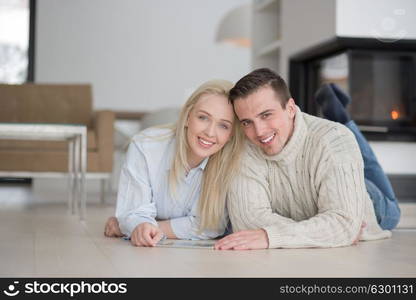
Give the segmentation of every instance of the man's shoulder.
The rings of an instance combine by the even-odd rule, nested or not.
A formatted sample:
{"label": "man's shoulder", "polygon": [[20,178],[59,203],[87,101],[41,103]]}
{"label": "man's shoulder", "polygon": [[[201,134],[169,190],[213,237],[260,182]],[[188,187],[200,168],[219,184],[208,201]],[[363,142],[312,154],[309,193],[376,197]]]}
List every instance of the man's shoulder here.
{"label": "man's shoulder", "polygon": [[312,148],[316,151],[325,151],[338,156],[344,156],[348,157],[355,154],[360,153],[356,140],[352,132],[343,124],[303,113],[303,114],[308,131],[307,139]]}
{"label": "man's shoulder", "polygon": [[340,139],[342,140],[346,139],[347,140],[354,139],[352,132],[343,124],[318,117],[303,113],[304,120],[308,129],[308,138],[316,140],[320,143],[332,143],[336,140]]}

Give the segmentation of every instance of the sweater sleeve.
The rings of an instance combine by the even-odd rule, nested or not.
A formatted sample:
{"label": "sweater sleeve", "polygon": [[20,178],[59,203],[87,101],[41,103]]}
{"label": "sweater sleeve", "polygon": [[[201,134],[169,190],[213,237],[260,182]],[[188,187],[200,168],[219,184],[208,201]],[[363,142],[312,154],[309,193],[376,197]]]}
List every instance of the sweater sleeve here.
{"label": "sweater sleeve", "polygon": [[293,248],[316,247],[338,247],[351,245],[354,240],[358,237],[363,219],[365,195],[366,191],[360,169],[360,163],[347,163],[331,167],[321,181],[318,198],[318,213],[309,219],[297,222],[290,226],[277,223],[264,227],[268,235],[270,248]]}
{"label": "sweater sleeve", "polygon": [[282,216],[274,212],[271,206],[271,197],[267,175],[264,171],[267,167],[263,161],[253,160],[253,157],[248,157],[244,160],[251,163],[242,163],[241,169],[239,173],[233,180],[229,188],[227,195],[227,204],[229,216],[234,231],[263,228],[275,224],[283,226],[295,224],[294,220]]}
{"label": "sweater sleeve", "polygon": [[268,187],[269,183],[263,168],[259,168],[259,163],[244,168],[231,187],[228,204],[230,217],[234,229],[241,230],[263,228],[267,233],[269,241],[269,248],[296,248],[319,247],[334,247],[350,245],[357,238],[363,219],[363,205],[366,192],[360,162],[350,162],[343,164],[333,165],[325,171],[325,175],[320,181],[318,200],[318,213],[309,219],[298,221],[279,215],[272,207],[270,191]]}

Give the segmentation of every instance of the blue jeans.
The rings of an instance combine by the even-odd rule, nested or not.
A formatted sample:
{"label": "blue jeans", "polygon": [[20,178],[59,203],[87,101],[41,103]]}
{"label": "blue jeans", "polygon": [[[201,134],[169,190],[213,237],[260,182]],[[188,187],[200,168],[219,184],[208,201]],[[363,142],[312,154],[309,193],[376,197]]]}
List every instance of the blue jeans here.
{"label": "blue jeans", "polygon": [[369,195],[373,203],[374,208],[377,220],[381,228],[390,230],[396,227],[400,219],[401,212],[391,184],[377,160],[375,155],[367,141],[360,131],[355,122],[351,120],[345,124],[354,134],[358,143],[364,162],[364,172],[366,188]]}

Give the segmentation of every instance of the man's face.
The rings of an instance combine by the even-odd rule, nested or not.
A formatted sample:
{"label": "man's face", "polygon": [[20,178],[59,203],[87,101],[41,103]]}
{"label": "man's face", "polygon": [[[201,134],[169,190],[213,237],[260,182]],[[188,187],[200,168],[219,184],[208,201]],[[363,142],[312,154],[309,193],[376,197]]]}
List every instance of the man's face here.
{"label": "man's face", "polygon": [[277,95],[271,87],[266,86],[244,98],[237,99],[234,103],[234,108],[247,138],[254,144],[260,147],[265,154],[271,156],[280,153],[292,135],[294,127],[294,121],[296,110],[296,106],[294,100],[290,99],[287,104],[285,109],[282,108]]}

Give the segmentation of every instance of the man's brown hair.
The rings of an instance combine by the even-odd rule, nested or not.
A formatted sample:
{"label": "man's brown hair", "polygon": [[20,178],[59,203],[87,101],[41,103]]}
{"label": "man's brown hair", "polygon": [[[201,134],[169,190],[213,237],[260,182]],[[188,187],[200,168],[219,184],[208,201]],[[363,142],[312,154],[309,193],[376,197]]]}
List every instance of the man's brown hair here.
{"label": "man's brown hair", "polygon": [[290,92],[285,81],[277,74],[271,70],[267,68],[261,68],[253,71],[240,79],[230,91],[229,96],[229,100],[233,105],[235,100],[246,97],[255,92],[261,88],[266,86],[270,86],[274,91],[283,108],[285,108],[288,101],[291,97]]}

